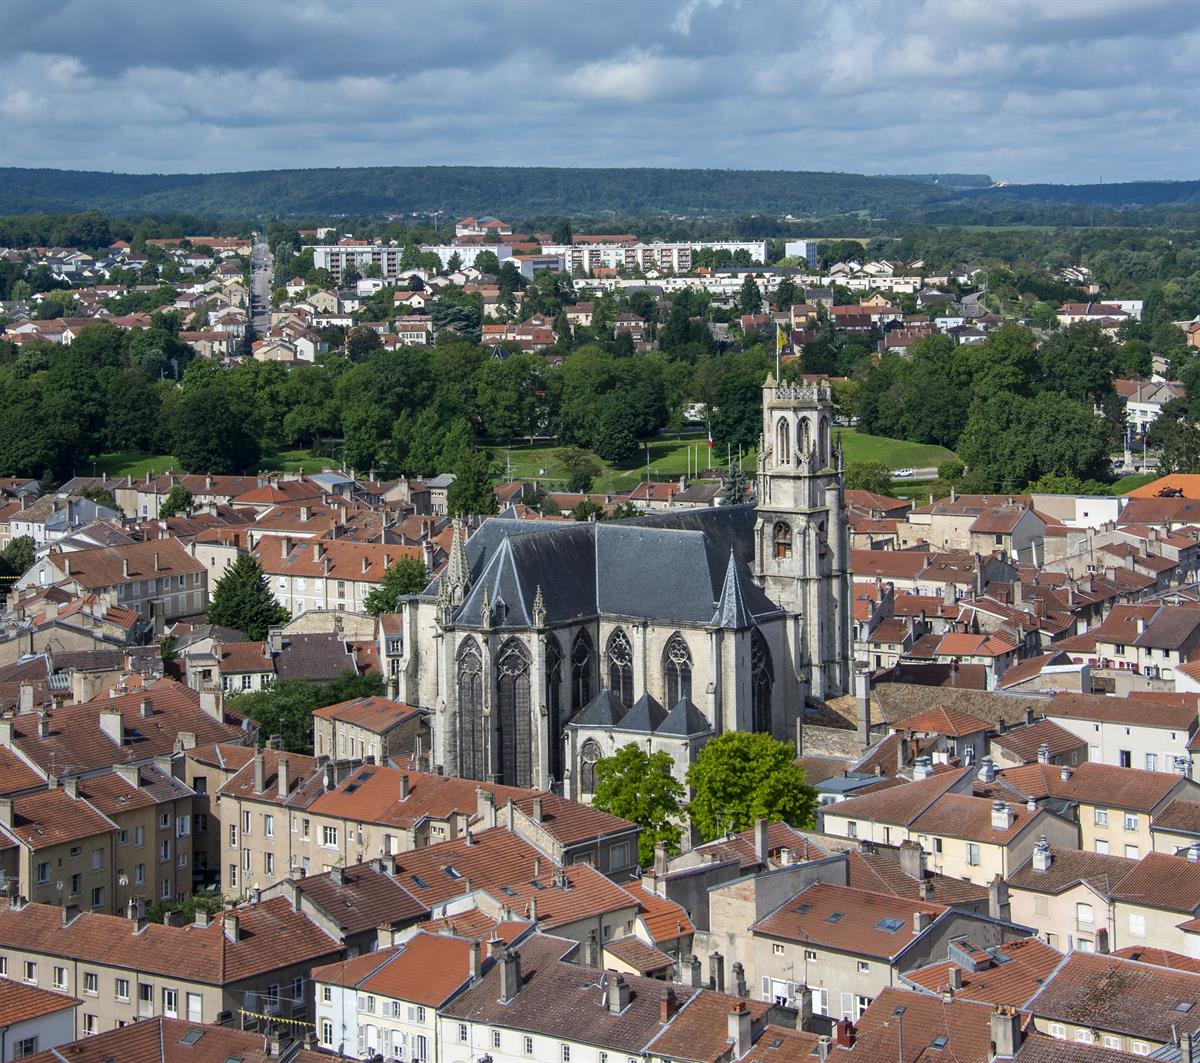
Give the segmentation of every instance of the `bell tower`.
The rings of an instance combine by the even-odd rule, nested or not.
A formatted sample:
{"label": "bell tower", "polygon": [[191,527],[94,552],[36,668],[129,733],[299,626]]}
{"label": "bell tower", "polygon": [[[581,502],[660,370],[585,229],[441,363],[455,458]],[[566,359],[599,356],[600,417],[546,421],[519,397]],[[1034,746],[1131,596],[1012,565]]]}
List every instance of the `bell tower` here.
{"label": "bell tower", "polygon": [[842,456],[832,437],[833,402],[827,382],[793,384],[775,380],[769,373],[763,388],[763,427],[758,456],[755,576],[766,595],[789,615],[789,637],[798,676],[811,696],[828,699],[850,691],[852,676],[852,591],[849,544],[842,499],[843,485]]}

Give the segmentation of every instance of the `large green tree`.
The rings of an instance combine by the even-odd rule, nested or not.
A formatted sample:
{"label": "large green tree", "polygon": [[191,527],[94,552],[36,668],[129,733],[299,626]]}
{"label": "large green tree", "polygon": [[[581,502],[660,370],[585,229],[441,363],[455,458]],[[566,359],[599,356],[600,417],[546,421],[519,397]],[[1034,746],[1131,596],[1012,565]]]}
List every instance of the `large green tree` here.
{"label": "large green tree", "polygon": [[639,861],[644,868],[652,865],[656,845],[663,842],[671,853],[678,853],[681,830],[679,819],[684,790],[672,774],[672,760],[666,752],[648,753],[633,742],[622,747],[612,756],[600,759],[595,765],[596,789],[591,800],[595,807],[635,823],[642,827],[639,839]]}
{"label": "large green tree", "polygon": [[173,452],[186,472],[230,474],[252,471],[262,456],[253,413],[237,400],[228,387],[218,384],[193,390],[185,388],[175,404],[171,435]]}
{"label": "large green tree", "polygon": [[316,709],[361,697],[382,695],[384,691],[381,677],[376,674],[360,674],[348,669],[331,682],[321,683],[306,679],[284,680],[264,690],[235,695],[228,700],[228,708],[249,717],[259,724],[258,741],[261,746],[273,735],[280,735],[284,750],[311,755],[313,751],[313,729],[312,712]]}
{"label": "large green tree", "polygon": [[803,768],[795,764],[793,746],[763,733],[728,731],[706,745],[688,770],[687,782],[694,795],[686,810],[693,825],[705,841],[748,828],[759,818],[775,821],[780,820],[798,827],[812,827],[818,800],[815,791],[807,785]]}
{"label": "large green tree", "polygon": [[268,627],[284,623],[290,618],[287,611],[272,595],[266,577],[258,563],[250,554],[242,552],[218,580],[206,612],[207,619],[211,623],[232,628],[246,632],[253,641],[265,638]]}
{"label": "large green tree", "polygon": [[430,576],[423,562],[419,558],[405,556],[400,558],[389,567],[385,573],[383,581],[369,592],[364,599],[364,608],[370,615],[375,616],[385,612],[396,612],[403,597],[421,592],[429,582]]}
{"label": "large green tree", "polygon": [[191,492],[182,484],[174,484],[160,506],[159,516],[165,519],[179,514],[188,515],[194,504],[194,498]]}
{"label": "large green tree", "polygon": [[486,452],[472,448],[461,457],[454,468],[455,479],[447,493],[447,506],[450,513],[457,516],[494,514],[498,510],[493,485],[493,470],[491,461]]}

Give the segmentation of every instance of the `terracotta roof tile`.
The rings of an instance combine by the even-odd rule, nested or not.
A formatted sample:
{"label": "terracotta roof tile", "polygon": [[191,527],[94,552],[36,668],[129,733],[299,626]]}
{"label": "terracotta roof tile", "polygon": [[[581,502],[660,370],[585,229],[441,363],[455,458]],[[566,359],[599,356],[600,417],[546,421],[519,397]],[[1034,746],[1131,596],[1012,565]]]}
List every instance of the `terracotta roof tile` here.
{"label": "terracotta roof tile", "polygon": [[987,1004],[1021,1007],[1033,996],[1062,960],[1062,954],[1036,938],[1021,938],[999,946],[975,958],[984,965],[978,971],[962,967],[950,960],[933,964],[910,972],[904,976],[906,981],[939,995],[950,984],[949,973],[953,967],[961,972],[961,989],[955,991],[954,999]]}
{"label": "terracotta roof tile", "polygon": [[1034,870],[1030,858],[1008,877],[1011,888],[1057,894],[1082,882],[1087,884],[1107,899],[1137,866],[1138,861],[1124,857],[1081,850],[1051,847],[1051,864],[1045,871]]}
{"label": "terracotta roof tile", "polygon": [[[751,925],[751,932],[761,936],[814,944],[844,952],[889,960],[911,944],[914,936],[914,917],[920,912],[934,918],[946,910],[945,906],[860,890],[824,882],[815,882],[802,890],[770,914]],[[886,924],[889,919],[899,925]]]}
{"label": "terracotta roof tile", "polygon": [[[882,990],[857,1023],[853,1050],[844,1055],[856,1063],[897,1063],[899,1038],[895,1014],[897,1008],[904,1007],[904,1063],[924,1063],[945,1058],[946,1063],[990,1063],[992,1006],[958,1001],[944,1002],[941,998],[889,987]],[[934,1047],[935,1041],[945,1037],[942,1047]],[[844,1054],[839,1050],[835,1059]]]}
{"label": "terracotta roof tile", "polygon": [[4,978],[0,983],[0,1028],[7,1030],[17,1024],[74,1007],[82,1002],[76,998]]}
{"label": "terracotta roof tile", "polygon": [[893,729],[915,732],[941,734],[951,736],[965,736],[988,730],[988,724],[971,715],[952,708],[936,706],[930,709],[906,719],[897,721],[892,724]]}
{"label": "terracotta roof tile", "polygon": [[632,968],[635,974],[652,975],[665,971],[672,972],[674,967],[674,959],[657,948],[632,935],[604,944],[604,951]]}
{"label": "terracotta roof tile", "polygon": [[1129,946],[1113,951],[1112,956],[1193,973],[1200,973],[1200,959],[1191,957],[1165,949],[1141,946]]}
{"label": "terracotta roof tile", "polygon": [[1200,908],[1200,864],[1183,857],[1157,852],[1152,852],[1145,855],[1113,891],[1115,899],[1133,904],[1146,905],[1192,915]]}
{"label": "terracotta roof tile", "polygon": [[177,539],[156,539],[144,542],[135,542],[127,545],[74,551],[67,554],[51,551],[46,558],[70,579],[88,590],[99,590],[143,580],[155,579],[168,575],[201,573],[206,571],[204,565],[189,555]]}
{"label": "terracotta roof tile", "polygon": [[928,885],[930,893],[929,900],[937,904],[960,905],[987,903],[988,889],[963,879],[927,871],[920,880],[910,877],[901,867],[898,851],[878,849],[874,852],[852,851],[847,854],[848,883],[851,887],[876,893],[884,893],[913,900],[920,900],[922,884]]}
{"label": "terracotta roof tile", "polygon": [[648,890],[638,882],[631,882],[624,887],[632,895],[638,903],[641,922],[654,942],[664,942],[674,940],[680,937],[694,934],[695,929],[685,908],[675,902],[660,896]]}
{"label": "terracotta roof tile", "polygon": [[1043,988],[1028,1002],[1026,1010],[1035,1017],[1136,1036],[1163,1043],[1173,1040],[1173,1031],[1186,1013],[1177,1006],[1190,1004],[1192,1011],[1200,1001],[1200,975],[1094,953],[1071,952]]}
{"label": "terracotta roof tile", "polygon": [[1002,771],[998,777],[1023,795],[1036,798],[1054,796],[1080,802],[1151,813],[1183,780],[1178,774],[1117,767],[1096,762],[1086,762],[1073,768],[1060,767],[1055,765],[1031,764]]}
{"label": "terracotta roof tile", "polygon": [[938,798],[953,786],[961,783],[973,773],[971,768],[960,768],[859,798],[852,798],[825,809],[828,814],[855,819],[870,820],[899,825],[909,825],[922,815]]}
{"label": "terracotta roof tile", "polygon": [[406,888],[384,871],[371,864],[360,864],[315,875],[308,875],[294,882],[299,893],[321,909],[347,935],[357,934],[384,925],[400,927],[410,924],[428,915],[429,909],[414,898]]}
{"label": "terracotta roof tile", "polygon": [[[696,852],[704,854],[705,858],[723,861],[738,858],[744,872],[761,867],[756,848],[755,828],[751,827],[726,838],[712,841],[696,847]],[[767,836],[768,858],[778,860],[783,849],[791,850],[795,863],[823,859],[828,854],[798,831],[781,821],[768,823]]]}
{"label": "terracotta roof tile", "polygon": [[[306,960],[337,957],[341,947],[302,914],[293,912],[288,901],[278,898],[217,916],[208,927],[173,927],[152,923],[139,933],[127,918],[84,912],[64,928],[61,907],[29,903],[18,909],[0,900],[0,945],[12,949],[20,949],[177,976],[212,985],[225,985]],[[233,943],[226,935],[222,920],[233,915],[239,920],[239,940]]]}
{"label": "terracotta roof tile", "polygon": [[1042,719],[1029,724],[1010,729],[993,737],[991,743],[1027,763],[1036,761],[1042,744],[1046,746],[1051,759],[1087,745],[1085,741],[1051,720]]}
{"label": "terracotta roof tile", "polygon": [[419,932],[402,945],[368,953],[348,961],[314,968],[313,980],[360,989],[386,997],[431,1007],[440,1007],[470,979],[470,942],[465,938]]}
{"label": "terracotta roof tile", "polygon": [[379,696],[367,696],[315,709],[312,716],[328,720],[334,720],[363,728],[380,735],[385,734],[394,727],[420,714],[422,710]]}

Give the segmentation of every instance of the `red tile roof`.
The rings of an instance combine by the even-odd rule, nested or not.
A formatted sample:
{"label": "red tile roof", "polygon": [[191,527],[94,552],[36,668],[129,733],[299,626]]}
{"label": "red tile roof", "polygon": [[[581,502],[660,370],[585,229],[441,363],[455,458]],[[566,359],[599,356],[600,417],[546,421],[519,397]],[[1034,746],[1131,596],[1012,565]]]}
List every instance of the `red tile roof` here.
{"label": "red tile roof", "polygon": [[313,970],[313,980],[351,987],[391,998],[438,1008],[470,980],[470,941],[466,938],[419,932],[402,945],[366,954],[345,962],[318,967]]}
{"label": "red tile roof", "polygon": [[7,979],[0,979],[0,1029],[7,1030],[17,1024],[74,1007],[82,1002],[76,998]]}
{"label": "red tile roof", "polygon": [[[954,999],[986,1004],[1022,1007],[1062,961],[1062,954],[1036,938],[1021,938],[1002,945],[977,957],[984,965],[979,971],[964,969],[950,959],[909,972],[904,977],[907,982],[939,995],[950,985],[950,969],[957,968],[961,975],[961,989],[955,991]],[[995,954],[1006,958],[998,963]]]}

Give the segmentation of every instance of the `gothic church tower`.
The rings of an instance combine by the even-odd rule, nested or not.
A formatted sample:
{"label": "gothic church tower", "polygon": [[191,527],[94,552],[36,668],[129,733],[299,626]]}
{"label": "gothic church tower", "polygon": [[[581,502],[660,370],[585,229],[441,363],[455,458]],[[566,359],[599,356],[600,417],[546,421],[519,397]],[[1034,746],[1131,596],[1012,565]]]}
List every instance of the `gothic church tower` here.
{"label": "gothic church tower", "polygon": [[842,501],[843,477],[841,451],[832,444],[832,395],[828,383],[796,384],[778,382],[769,373],[763,388],[763,432],[758,456],[755,578],[769,598],[789,614],[789,640],[798,677],[811,696],[827,699],[850,691],[852,680],[852,590],[849,543]]}

